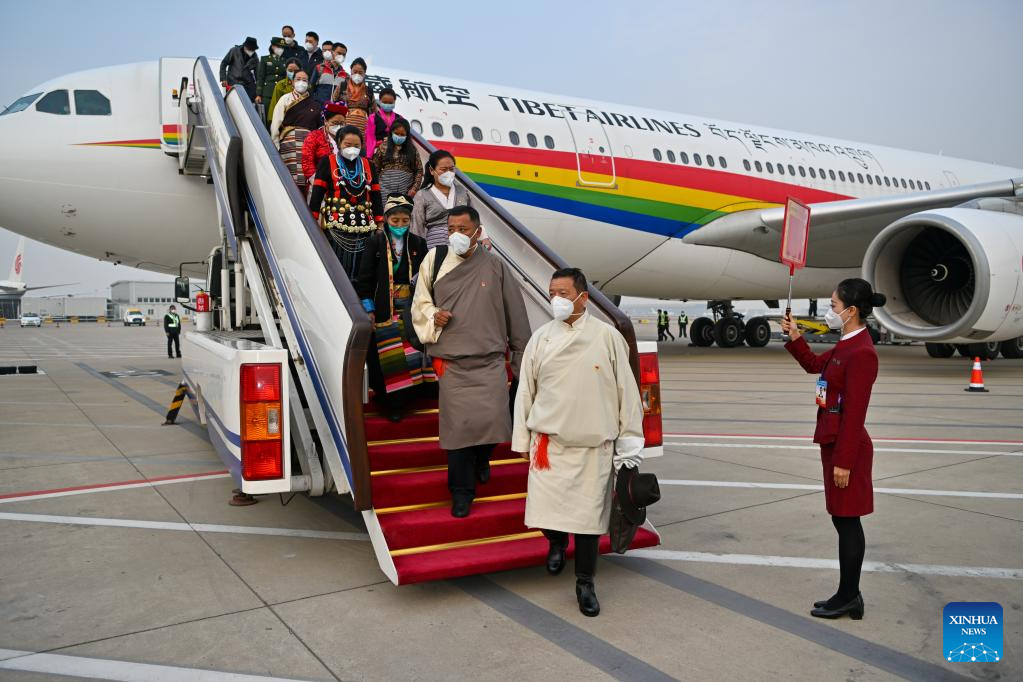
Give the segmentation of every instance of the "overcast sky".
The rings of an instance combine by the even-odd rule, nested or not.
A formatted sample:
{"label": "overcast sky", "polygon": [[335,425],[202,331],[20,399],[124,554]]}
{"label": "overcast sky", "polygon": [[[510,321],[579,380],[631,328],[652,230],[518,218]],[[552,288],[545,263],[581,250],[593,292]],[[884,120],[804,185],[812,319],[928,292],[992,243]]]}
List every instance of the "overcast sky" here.
{"label": "overcast sky", "polygon": [[[73,71],[169,56],[220,56],[250,34],[265,48],[284,22],[348,44],[350,57],[365,56],[372,70],[375,64],[686,113],[1023,167],[1023,94],[1017,71],[1023,60],[1023,3],[1019,0],[862,0],[742,2],[647,1],[640,3],[602,0],[487,2],[474,1],[357,3],[296,3],[255,0],[233,3],[183,0],[169,4],[138,1],[1,0],[0,13],[7,64],[0,72],[0,100],[7,104],[40,82]],[[81,284],[54,292],[100,292],[116,279],[162,279],[159,275],[100,262],[29,241],[25,277],[32,286],[71,281]],[[0,228],[0,277],[6,276],[18,237]]]}

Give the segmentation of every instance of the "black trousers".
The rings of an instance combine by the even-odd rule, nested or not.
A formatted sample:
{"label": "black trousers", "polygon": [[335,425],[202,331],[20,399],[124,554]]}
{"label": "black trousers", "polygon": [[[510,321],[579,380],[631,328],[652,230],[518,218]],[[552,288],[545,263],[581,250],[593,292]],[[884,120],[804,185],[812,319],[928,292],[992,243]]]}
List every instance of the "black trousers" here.
{"label": "black trousers", "polygon": [[860,575],[865,552],[865,538],[860,517],[848,517],[832,516],[832,520],[838,534],[839,542],[840,584],[838,591],[835,596],[837,605],[843,605],[855,598],[860,591],[859,584]]}
{"label": "black trousers", "polygon": [[176,356],[181,358],[180,343],[180,333],[167,333],[167,352],[169,357],[173,357],[172,348],[172,344],[176,352]]}
{"label": "black trousers", "polygon": [[464,501],[471,502],[475,497],[475,489],[477,472],[489,463],[495,444],[485,444],[448,451],[448,485],[453,501]]}
{"label": "black trousers", "polygon": [[[595,574],[597,559],[599,551],[599,543],[600,535],[579,534],[575,533],[575,573],[578,580],[586,580],[591,582]],[[562,548],[567,548],[569,541],[569,534],[561,531],[543,529],[542,532],[552,545]]]}
{"label": "black trousers", "polygon": [[688,338],[687,335],[686,328],[685,326],[680,324],[679,327],[679,338]]}

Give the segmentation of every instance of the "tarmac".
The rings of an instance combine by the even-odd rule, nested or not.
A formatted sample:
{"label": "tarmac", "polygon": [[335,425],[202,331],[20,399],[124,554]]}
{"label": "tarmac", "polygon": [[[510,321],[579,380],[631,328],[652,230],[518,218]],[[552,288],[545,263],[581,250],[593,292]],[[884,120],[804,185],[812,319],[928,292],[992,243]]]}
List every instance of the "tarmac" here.
{"label": "tarmac", "polygon": [[[361,521],[347,498],[265,497],[252,507],[228,506],[233,485],[186,403],[176,426],[160,426],[180,373],[178,360],[167,359],[160,329],[79,324],[38,329],[0,328],[0,365],[36,363],[46,374],[0,376],[0,680],[104,679],[119,680],[599,680],[1023,680],[1023,361],[997,360],[983,365],[988,393],[966,393],[971,363],[965,359],[931,360],[921,346],[879,347],[880,367],[867,424],[874,441],[875,513],[863,519],[868,548],[861,585],[867,609],[863,621],[811,619],[812,601],[830,596],[838,585],[836,536],[824,507],[818,450],[812,445],[815,377],[804,374],[776,341],[761,349],[692,348],[680,341],[660,344],[666,452],[642,467],[659,476],[663,499],[648,510],[662,545],[600,561],[596,585],[603,613],[593,620],[577,612],[571,568],[555,579],[539,568],[396,588],[379,571]],[[949,662],[942,629],[946,603],[997,602],[1003,610],[1004,645],[998,662]],[[651,325],[639,325],[640,337],[652,337]]]}

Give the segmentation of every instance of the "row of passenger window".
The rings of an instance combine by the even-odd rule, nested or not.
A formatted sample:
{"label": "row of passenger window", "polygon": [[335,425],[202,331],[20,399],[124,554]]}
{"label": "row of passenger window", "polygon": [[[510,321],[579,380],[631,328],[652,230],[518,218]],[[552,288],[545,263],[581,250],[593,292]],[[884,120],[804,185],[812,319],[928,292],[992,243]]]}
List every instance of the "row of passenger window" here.
{"label": "row of passenger window", "polygon": [[[723,169],[727,169],[727,161],[723,156],[719,156],[715,163],[715,157],[708,154],[705,158],[695,152],[692,157],[692,164],[698,166],[703,166],[705,161],[707,166],[712,168],[718,165]],[[671,150],[666,150],[663,156],[660,149],[654,148],[653,153],[655,160],[660,161],[666,157],[667,161],[673,163],[677,162],[675,152]],[[680,163],[687,165],[690,163],[689,155],[685,151],[680,151],[677,158]]]}
{"label": "row of passenger window", "polygon": [[[49,92],[40,99],[41,93],[34,93],[21,97],[0,113],[4,115],[16,113],[28,108],[35,101],[35,108],[38,112],[62,115],[70,115],[71,111],[69,94],[67,90],[62,89]],[[76,115],[111,115],[111,109],[110,100],[97,90],[74,90],[75,110]]]}
{"label": "row of passenger window", "polygon": [[775,165],[771,161],[763,164],[759,161],[754,161],[751,166],[750,160],[743,160],[745,170],[750,171],[754,168],[758,172],[764,172],[765,168],[767,173],[771,174],[786,175],[794,176],[798,173],[800,177],[816,179],[846,182],[891,187],[916,190],[931,190],[930,182],[895,177],[840,171],[829,169],[798,166],[791,164],[786,165],[779,163]]}
{"label": "row of passenger window", "polygon": [[[916,180],[868,174],[829,170],[820,168],[769,163],[763,164],[759,161],[751,162],[744,158],[743,165],[747,171],[766,172],[770,174],[797,176],[806,178],[846,182],[855,182],[872,185],[918,190],[931,190],[930,182]],[[674,164],[677,158],[679,162],[686,165],[690,165],[690,157],[686,152],[680,151],[677,156],[671,149],[664,152],[657,148],[653,148],[653,156],[656,161],[666,160]],[[715,157],[711,155],[702,156],[696,152],[692,156],[692,165],[715,167]],[[725,170],[728,164],[723,156],[717,156],[717,165]]]}
{"label": "row of passenger window", "polygon": [[[451,124],[450,129],[451,136],[458,141],[465,138],[464,128],[458,124]],[[445,129],[443,124],[439,122],[432,122],[431,129],[433,136],[437,138],[443,138],[445,134]],[[483,132],[479,127],[473,126],[469,129],[473,140],[477,142],[482,142],[484,138]],[[523,143],[519,133],[515,131],[508,131],[508,141],[513,145],[518,146]],[[535,148],[539,146],[539,141],[536,135],[528,132],[525,137],[527,145]],[[548,149],[555,149],[555,141],[551,135],[543,135],[543,144]],[[491,137],[494,143],[500,143],[503,139],[499,130],[491,129]],[[417,133],[423,133],[423,127],[421,121],[413,119],[410,124]]]}

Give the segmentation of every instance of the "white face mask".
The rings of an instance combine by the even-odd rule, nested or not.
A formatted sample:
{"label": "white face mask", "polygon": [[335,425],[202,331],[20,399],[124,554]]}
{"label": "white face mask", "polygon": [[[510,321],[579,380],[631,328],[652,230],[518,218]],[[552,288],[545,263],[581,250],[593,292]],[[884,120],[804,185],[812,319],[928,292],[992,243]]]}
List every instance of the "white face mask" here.
{"label": "white face mask", "polygon": [[336,125],[331,125],[327,128],[330,135],[332,136],[336,135],[336,134],[340,128],[340,124],[334,124]]}
{"label": "white face mask", "polygon": [[304,80],[294,80],[294,87],[295,91],[301,94],[307,91],[309,86],[308,81]]}
{"label": "white face mask", "polygon": [[361,85],[365,79],[365,75],[358,73],[356,73],[351,76],[352,81],[357,85]]}
{"label": "white face mask", "polygon": [[294,36],[285,36],[284,38],[285,42],[289,45],[294,44],[295,40]]}
{"label": "white face mask", "polygon": [[326,62],[329,62],[332,58],[332,51],[328,50],[323,50],[322,53],[323,57]]}
{"label": "white face mask", "polygon": [[283,55],[284,49],[279,47],[274,47],[273,49],[273,53],[274,55],[279,57]]}
{"label": "white face mask", "polygon": [[455,171],[447,171],[440,174],[438,180],[441,184],[447,187],[452,187],[454,183],[455,179]]}
{"label": "white face mask", "polygon": [[[472,245],[471,241],[472,237],[467,236],[460,232],[455,232],[449,236],[449,243],[450,247],[455,254],[459,256],[464,256],[470,249]],[[472,234],[475,236],[478,230]]]}
{"label": "white face mask", "polygon": [[342,156],[348,160],[352,161],[359,157],[361,149],[357,147],[347,147],[341,150]]}
{"label": "white face mask", "polygon": [[308,40],[305,44],[307,51],[312,52],[316,49],[317,45],[313,42]]}
{"label": "white face mask", "polygon": [[244,52],[248,57],[251,57],[256,53],[252,50],[250,50],[246,48],[245,47]]}
{"label": "white face mask", "polygon": [[574,304],[582,294],[581,292],[575,299],[570,300],[566,298],[558,296],[553,297],[550,302],[551,309],[554,319],[560,321],[565,321],[569,319],[574,312]]}
{"label": "white face mask", "polygon": [[840,313],[830,309],[825,312],[824,319],[830,329],[834,330],[838,330],[842,329],[844,325],[844,321]]}
{"label": "white face mask", "polygon": [[334,59],[337,64],[339,65],[343,64],[346,58],[346,54],[339,53],[334,55]]}

